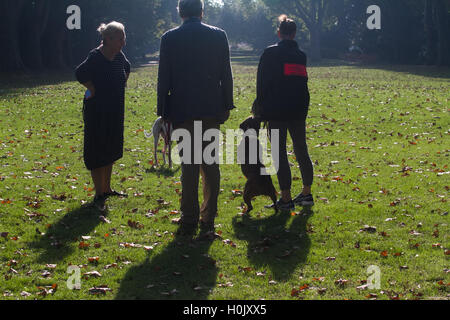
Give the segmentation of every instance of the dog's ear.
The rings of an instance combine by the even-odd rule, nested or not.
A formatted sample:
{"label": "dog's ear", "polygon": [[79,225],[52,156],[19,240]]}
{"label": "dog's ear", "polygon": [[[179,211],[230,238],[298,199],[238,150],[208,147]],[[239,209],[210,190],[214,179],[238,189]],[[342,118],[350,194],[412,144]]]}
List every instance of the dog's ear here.
{"label": "dog's ear", "polygon": [[243,121],[240,125],[240,130],[241,128],[244,132],[245,131],[250,127],[251,127],[250,122],[251,122],[253,118],[252,117],[248,117],[247,119]]}
{"label": "dog's ear", "polygon": [[261,126],[261,125],[260,121],[255,118],[253,118],[252,121],[252,125],[253,125],[255,130],[259,131]]}

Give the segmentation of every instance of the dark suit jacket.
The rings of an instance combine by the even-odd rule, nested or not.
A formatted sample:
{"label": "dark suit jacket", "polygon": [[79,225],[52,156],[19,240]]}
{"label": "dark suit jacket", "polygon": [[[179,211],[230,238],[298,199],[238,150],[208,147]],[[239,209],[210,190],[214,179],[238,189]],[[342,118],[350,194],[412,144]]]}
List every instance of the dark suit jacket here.
{"label": "dark suit jacket", "polygon": [[158,91],[157,114],[175,123],[180,123],[187,120],[207,118],[217,119],[222,122],[226,121],[228,111],[234,108],[233,101],[233,82],[228,41],[226,33],[221,29],[203,24],[199,18],[191,18],[183,23],[180,27],[171,30],[165,33],[161,40],[159,69],[158,76]]}

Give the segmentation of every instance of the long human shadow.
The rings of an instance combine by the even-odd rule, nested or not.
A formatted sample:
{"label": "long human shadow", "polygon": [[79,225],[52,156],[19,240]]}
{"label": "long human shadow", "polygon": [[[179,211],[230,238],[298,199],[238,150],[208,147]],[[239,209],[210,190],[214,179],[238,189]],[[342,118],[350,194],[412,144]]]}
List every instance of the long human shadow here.
{"label": "long human shadow", "polygon": [[154,256],[150,253],[144,262],[137,266],[130,268],[123,279],[115,299],[118,300],[166,300],[170,299],[181,300],[205,300],[209,295],[211,289],[215,287],[218,270],[215,260],[208,256],[208,251],[213,241],[192,241],[180,236],[176,236],[161,253]]}
{"label": "long human shadow", "polygon": [[80,237],[90,234],[101,221],[100,216],[106,216],[108,212],[106,211],[100,211],[94,207],[90,206],[81,206],[69,212],[45,230],[45,235],[36,234],[36,240],[28,244],[33,248],[42,251],[37,260],[39,263],[55,263],[62,260],[71,254],[75,250],[74,243],[78,243],[82,241]]}
{"label": "long human shadow", "polygon": [[[266,218],[260,219],[245,215],[241,217],[235,216],[232,221],[235,234],[239,239],[247,241],[247,255],[248,259],[255,269],[262,270],[271,271],[274,280],[282,282],[288,280],[297,267],[303,265],[306,261],[310,250],[311,242],[308,234],[307,221],[314,213],[310,207],[305,207],[299,214],[291,218],[291,213],[279,212]],[[292,219],[292,223],[287,227],[287,222]]]}

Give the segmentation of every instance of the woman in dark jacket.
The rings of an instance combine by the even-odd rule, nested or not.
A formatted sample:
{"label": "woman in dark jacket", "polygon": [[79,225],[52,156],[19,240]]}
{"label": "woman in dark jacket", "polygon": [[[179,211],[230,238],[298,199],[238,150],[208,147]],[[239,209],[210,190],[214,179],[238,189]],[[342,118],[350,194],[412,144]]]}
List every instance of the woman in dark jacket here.
{"label": "woman in dark jacket", "polygon": [[[260,60],[257,79],[257,98],[254,105],[253,112],[256,117],[264,121],[268,121],[270,130],[279,130],[279,155],[274,155],[274,160],[278,165],[278,177],[282,198],[276,203],[279,209],[293,210],[296,204],[304,206],[314,204],[313,198],[311,194],[311,186],[313,182],[313,166],[308,151],[306,140],[306,127],[305,122],[307,117],[310,100],[308,87],[307,60],[306,56],[299,48],[295,39],[297,27],[294,21],[283,15],[279,17],[280,23],[278,34],[281,41],[277,44],[269,47],[265,50]],[[291,197],[291,172],[287,156],[286,145],[287,134],[288,130],[292,138],[295,155],[300,167],[303,183],[303,190],[293,201]]]}
{"label": "woman in dark jacket", "polygon": [[105,201],[108,196],[127,196],[111,189],[110,183],[113,163],[123,156],[124,109],[125,89],[130,72],[130,64],[122,51],[126,38],[124,26],[117,22],[112,22],[107,25],[103,24],[97,29],[102,37],[102,44],[97,48],[92,50],[85,61],[76,68],[76,79],[87,88],[83,106],[84,132],[84,161],[87,168],[91,173],[96,192],[94,204],[103,211],[105,205]]}

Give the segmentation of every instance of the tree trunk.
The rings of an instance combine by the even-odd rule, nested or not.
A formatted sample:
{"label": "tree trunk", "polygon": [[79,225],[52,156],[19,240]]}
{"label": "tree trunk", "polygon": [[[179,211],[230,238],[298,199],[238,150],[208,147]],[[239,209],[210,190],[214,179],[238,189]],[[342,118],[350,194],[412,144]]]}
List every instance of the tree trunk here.
{"label": "tree trunk", "polygon": [[311,61],[312,61],[316,62],[321,60],[321,27],[317,25],[315,25],[308,27],[308,28],[310,32],[311,53],[310,57]]}
{"label": "tree trunk", "polygon": [[20,71],[26,70],[20,54],[19,35],[19,21],[22,11],[24,3],[24,0],[16,0],[14,1],[0,1],[0,10],[5,13],[0,21],[0,43],[6,44],[0,52],[0,70],[5,72]]}
{"label": "tree trunk", "polygon": [[436,64],[440,66],[449,65],[449,51],[448,28],[448,13],[446,3],[442,0],[437,0],[433,2],[434,11],[433,14],[435,22],[437,34],[437,51]]}
{"label": "tree trunk", "polygon": [[47,27],[41,40],[44,65],[52,69],[62,69],[67,68],[66,49],[68,34],[68,30],[65,23],[66,21],[66,14],[65,16],[67,1],[59,1],[54,4],[50,10]]}
{"label": "tree trunk", "polygon": [[321,61],[321,39],[322,31],[323,19],[326,3],[322,0],[312,0],[309,7],[305,5],[305,3],[300,0],[296,0],[294,4],[296,10],[299,16],[304,22],[306,26],[310,33],[310,59],[313,61]]}
{"label": "tree trunk", "polygon": [[50,6],[48,0],[37,0],[34,2],[29,4],[28,10],[29,10],[27,17],[29,21],[25,29],[24,36],[26,40],[23,47],[23,54],[25,62],[31,69],[41,71],[43,67],[41,39],[46,28]]}
{"label": "tree trunk", "polygon": [[426,52],[425,56],[426,64],[429,65],[434,64],[436,58],[435,35],[435,30],[433,20],[433,0],[426,0],[425,7],[425,12],[424,23],[426,38]]}

